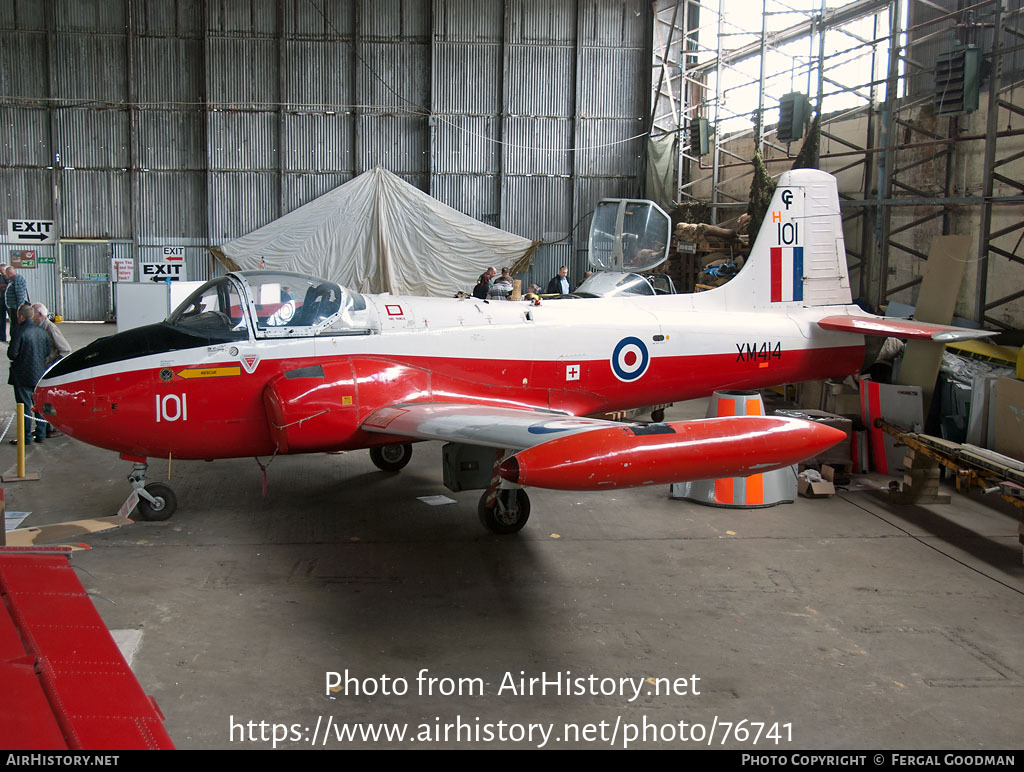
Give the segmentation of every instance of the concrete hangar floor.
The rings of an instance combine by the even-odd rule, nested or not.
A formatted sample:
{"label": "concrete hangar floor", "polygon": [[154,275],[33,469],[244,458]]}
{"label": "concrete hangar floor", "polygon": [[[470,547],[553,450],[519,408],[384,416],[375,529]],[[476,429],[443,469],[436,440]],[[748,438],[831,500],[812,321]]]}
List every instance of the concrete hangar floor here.
{"label": "concrete hangar floor", "polygon": [[[260,469],[252,459],[171,464],[179,511],[166,522],[142,522],[83,538],[93,549],[74,553],[72,563],[111,630],[141,632],[129,653],[137,678],[166,715],[166,727],[178,748],[349,747],[721,747],[750,750],[934,748],[973,751],[1020,747],[1019,712],[1024,681],[1024,579],[1015,513],[991,501],[954,494],[950,506],[892,506],[880,491],[857,491],[760,510],[715,509],[669,499],[665,486],[595,494],[533,490],[531,521],[519,535],[496,538],[477,523],[477,492],[452,494],[441,484],[440,443],[420,443],[409,466],[396,475],[379,472],[364,452],[276,458],[268,469],[265,497]],[[27,468],[42,480],[5,485],[7,510],[31,512],[25,526],[114,514],[127,495],[130,463],[62,436],[29,448]],[[66,324],[61,327],[76,348],[112,327]],[[670,410],[670,419],[703,415],[703,406],[686,403]],[[15,449],[3,444],[1,468],[14,472]],[[166,462],[153,461],[149,480],[166,479]],[[9,388],[0,399],[4,414],[14,412]],[[419,498],[440,495],[455,502],[432,506]]]}

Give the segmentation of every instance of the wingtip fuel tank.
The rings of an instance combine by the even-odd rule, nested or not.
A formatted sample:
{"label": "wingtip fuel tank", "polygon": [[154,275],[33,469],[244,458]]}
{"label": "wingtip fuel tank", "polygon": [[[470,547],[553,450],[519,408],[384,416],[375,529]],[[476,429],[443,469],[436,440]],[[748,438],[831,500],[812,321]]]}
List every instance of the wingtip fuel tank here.
{"label": "wingtip fuel tank", "polygon": [[618,426],[571,435],[526,449],[505,460],[499,468],[499,474],[511,482],[529,486],[567,490],[601,490],[755,474],[788,466],[811,457],[841,441],[846,434],[834,428],[798,419],[779,417],[732,417],[684,421],[660,424]]}

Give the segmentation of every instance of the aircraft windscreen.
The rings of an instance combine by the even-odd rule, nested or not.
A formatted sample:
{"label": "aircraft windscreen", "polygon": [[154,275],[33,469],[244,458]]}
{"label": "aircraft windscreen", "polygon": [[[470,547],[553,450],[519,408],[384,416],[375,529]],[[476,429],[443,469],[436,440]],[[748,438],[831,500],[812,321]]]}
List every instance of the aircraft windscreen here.
{"label": "aircraft windscreen", "polygon": [[591,227],[589,250],[589,262],[598,269],[609,270],[616,268],[616,226],[618,202],[611,202],[601,201],[595,210]]}
{"label": "aircraft windscreen", "polygon": [[654,295],[655,293],[649,282],[643,277],[634,273],[608,272],[597,272],[583,282],[577,289],[574,294],[589,297],[608,297],[622,295]]}
{"label": "aircraft windscreen", "polygon": [[318,334],[328,326],[352,329],[366,327],[357,320],[360,310],[365,318],[366,302],[360,294],[350,292],[332,282],[296,273],[244,272],[212,280],[197,290],[166,319],[169,324],[192,333],[219,337],[226,340],[244,339],[248,337],[250,324],[255,323],[254,331],[258,337],[309,336]]}
{"label": "aircraft windscreen", "polygon": [[198,334],[222,336],[226,339],[244,339],[248,337],[247,326],[240,295],[236,286],[228,277],[220,277],[204,284],[190,296],[168,317],[167,322],[172,325]]}
{"label": "aircraft windscreen", "polygon": [[365,309],[365,300],[357,293],[353,293],[330,281],[295,273],[245,272],[240,275],[247,283],[255,314],[257,335],[270,337],[319,334],[330,323],[337,324],[348,319],[352,311]]}
{"label": "aircraft windscreen", "polygon": [[667,259],[667,247],[671,225],[670,219],[650,202],[629,202],[624,211],[622,236],[623,268],[641,270],[649,269]]}

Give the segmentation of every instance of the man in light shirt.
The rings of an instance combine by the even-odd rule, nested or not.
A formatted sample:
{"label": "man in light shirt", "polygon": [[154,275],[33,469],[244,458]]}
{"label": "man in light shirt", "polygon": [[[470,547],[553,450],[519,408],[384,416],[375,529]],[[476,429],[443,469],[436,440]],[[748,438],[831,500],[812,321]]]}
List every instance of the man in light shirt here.
{"label": "man in light shirt", "polygon": [[568,276],[568,266],[561,266],[557,275],[550,280],[547,289],[547,294],[555,294],[566,295],[570,293],[573,289]]}
{"label": "man in light shirt", "polygon": [[[50,344],[50,349],[45,361],[46,368],[58,360],[68,356],[71,352],[71,348],[66,339],[60,331],[56,324],[49,319],[49,312],[45,305],[37,302],[32,305],[34,323],[42,328],[47,334]],[[51,425],[47,423],[46,432],[46,437],[52,437],[61,434]]]}
{"label": "man in light shirt", "polygon": [[33,321],[44,329],[50,339],[50,352],[45,361],[47,367],[54,362],[67,356],[71,353],[71,347],[57,326],[49,318],[49,311],[43,303],[36,303],[32,305],[34,313]]}

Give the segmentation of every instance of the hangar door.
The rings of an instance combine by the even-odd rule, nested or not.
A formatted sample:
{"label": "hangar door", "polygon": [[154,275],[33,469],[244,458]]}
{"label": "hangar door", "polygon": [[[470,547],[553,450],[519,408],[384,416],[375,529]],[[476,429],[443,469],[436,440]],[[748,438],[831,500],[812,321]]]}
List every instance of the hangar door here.
{"label": "hangar door", "polygon": [[108,241],[62,240],[60,244],[61,290],[62,303],[60,310],[67,321],[106,321],[112,317],[112,294],[110,268],[114,245]]}

